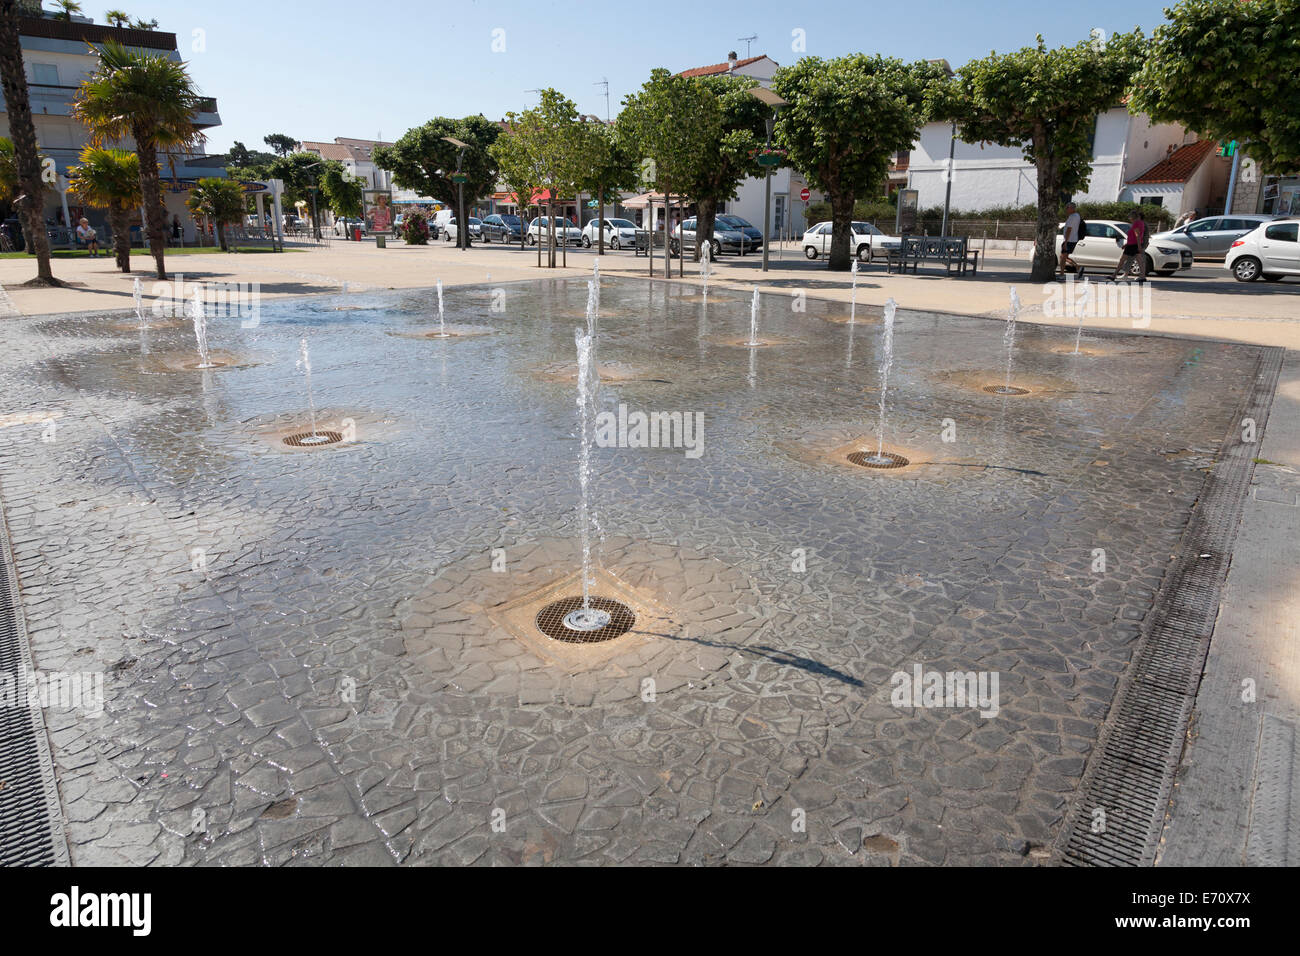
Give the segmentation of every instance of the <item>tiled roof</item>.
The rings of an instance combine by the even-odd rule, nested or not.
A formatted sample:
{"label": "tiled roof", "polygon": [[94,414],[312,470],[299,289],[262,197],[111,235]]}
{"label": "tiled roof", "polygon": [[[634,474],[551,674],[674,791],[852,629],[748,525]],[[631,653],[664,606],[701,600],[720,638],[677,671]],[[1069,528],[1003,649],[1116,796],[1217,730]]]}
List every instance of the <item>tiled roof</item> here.
{"label": "tiled roof", "polygon": [[[677,75],[684,77],[693,77],[723,74],[728,73],[729,61],[717,64],[685,70]],[[754,63],[766,58],[766,54],[737,60],[733,68],[740,68]]]}
{"label": "tiled roof", "polygon": [[1193,176],[1207,156],[1214,151],[1217,143],[1213,140],[1202,140],[1195,143],[1183,146],[1136,178],[1128,182],[1132,184],[1184,183]]}
{"label": "tiled roof", "polygon": [[331,143],[305,141],[301,143],[302,151],[318,153],[323,159],[345,161],[353,158],[347,147],[339,144]]}
{"label": "tiled roof", "polygon": [[317,153],[325,159],[343,161],[372,162],[372,150],[378,146],[391,146],[392,143],[341,137],[337,137],[333,143],[305,141],[300,145],[303,150]]}

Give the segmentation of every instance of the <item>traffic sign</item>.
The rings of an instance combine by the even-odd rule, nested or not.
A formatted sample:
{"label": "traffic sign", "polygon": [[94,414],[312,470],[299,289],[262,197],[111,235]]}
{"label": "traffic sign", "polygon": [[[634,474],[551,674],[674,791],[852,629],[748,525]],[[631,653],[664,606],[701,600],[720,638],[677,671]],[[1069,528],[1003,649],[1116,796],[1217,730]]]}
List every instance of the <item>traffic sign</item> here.
{"label": "traffic sign", "polygon": [[809,189],[805,187],[801,190],[800,195],[800,199],[805,202],[809,201],[811,193]]}

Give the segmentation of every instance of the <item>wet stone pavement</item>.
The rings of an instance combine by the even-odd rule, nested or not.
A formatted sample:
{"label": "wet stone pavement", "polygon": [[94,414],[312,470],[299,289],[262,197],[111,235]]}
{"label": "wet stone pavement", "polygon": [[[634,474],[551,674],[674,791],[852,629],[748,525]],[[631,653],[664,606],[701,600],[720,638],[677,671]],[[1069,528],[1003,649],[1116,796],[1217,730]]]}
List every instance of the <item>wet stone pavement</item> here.
{"label": "wet stone pavement", "polygon": [[[6,319],[0,327],[0,484],[38,668],[105,672],[105,713],[46,712],[74,864],[1033,864],[1056,837],[1134,644],[1213,458],[1252,379],[1253,348],[1128,335],[1085,335],[1089,354],[1071,357],[1072,332],[1023,326],[1011,380],[1032,390],[1016,399],[981,392],[1005,375],[1002,323],[899,311],[886,440],[921,465],[893,476],[845,464],[831,453],[875,432],[879,317],[844,325],[840,305],[765,295],[759,329],[779,343],[753,350],[718,343],[749,334],[748,297],[628,280],[603,283],[599,359],[623,373],[600,388],[600,408],[704,413],[702,455],[664,447],[593,450],[603,570],[661,616],[614,648],[556,653],[511,631],[505,608],[577,570],[577,413],[568,368],[587,293],[585,282],[547,281],[446,291],[449,324],[491,328],[491,334],[432,340],[437,307],[429,290],[265,303],[256,328],[213,317],[207,337],[229,367],[195,372],[192,331],[183,324],[139,334],[125,314]],[[892,674],[924,670],[997,673],[999,708],[892,706]],[[279,440],[309,419],[302,372],[295,367],[301,336],[309,337],[319,420],[356,440],[307,452]]]}

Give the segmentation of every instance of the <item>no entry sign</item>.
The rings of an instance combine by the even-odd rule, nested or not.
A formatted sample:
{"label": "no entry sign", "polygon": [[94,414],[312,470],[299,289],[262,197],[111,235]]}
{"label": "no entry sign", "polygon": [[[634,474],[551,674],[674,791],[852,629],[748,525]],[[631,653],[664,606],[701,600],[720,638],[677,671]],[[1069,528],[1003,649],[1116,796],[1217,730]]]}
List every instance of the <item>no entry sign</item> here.
{"label": "no entry sign", "polygon": [[810,198],[810,190],[806,187],[801,190],[800,195],[800,199],[806,203]]}

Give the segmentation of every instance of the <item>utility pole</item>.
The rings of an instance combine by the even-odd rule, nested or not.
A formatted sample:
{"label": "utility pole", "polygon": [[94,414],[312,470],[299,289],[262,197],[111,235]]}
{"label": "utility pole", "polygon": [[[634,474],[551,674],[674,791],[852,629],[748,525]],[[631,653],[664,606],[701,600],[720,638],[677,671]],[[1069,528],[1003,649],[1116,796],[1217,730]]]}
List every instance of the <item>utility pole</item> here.
{"label": "utility pole", "polygon": [[606,99],[606,119],[607,125],[610,121],[610,109],[609,86],[609,82],[607,77],[592,85],[603,86],[605,99]]}

